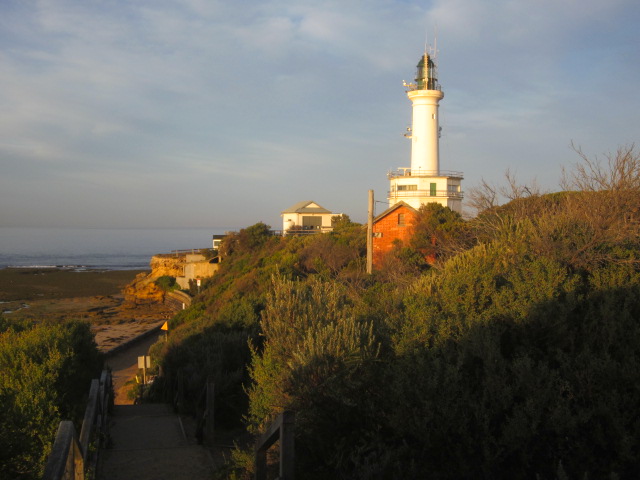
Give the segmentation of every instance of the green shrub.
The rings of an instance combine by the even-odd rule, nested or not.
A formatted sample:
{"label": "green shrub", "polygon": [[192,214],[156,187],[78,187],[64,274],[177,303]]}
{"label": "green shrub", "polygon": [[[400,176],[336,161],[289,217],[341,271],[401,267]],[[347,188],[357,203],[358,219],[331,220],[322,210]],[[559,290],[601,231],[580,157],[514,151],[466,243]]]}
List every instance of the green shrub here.
{"label": "green shrub", "polygon": [[[296,410],[297,449],[302,452],[297,467],[309,478],[324,478],[340,464],[350,450],[361,445],[362,424],[374,420],[374,411],[363,414],[369,393],[375,389],[376,377],[374,373],[380,346],[373,333],[373,324],[355,318],[353,304],[344,288],[333,282],[322,281],[319,277],[310,277],[306,282],[274,279],[273,291],[268,297],[261,323],[264,344],[262,349],[254,348],[251,366],[252,385],[249,391],[250,406],[248,418],[251,430],[257,432],[264,430],[278,413],[285,409]],[[329,436],[339,441],[327,441]]]}
{"label": "green shrub", "polygon": [[166,292],[175,290],[180,288],[176,281],[175,277],[169,276],[161,276],[155,280],[155,284],[162,290]]}
{"label": "green shrub", "polygon": [[55,325],[46,323],[34,324],[30,328],[8,329],[0,335],[0,471],[2,478],[31,479],[40,478],[61,419],[79,420],[85,409],[84,401],[91,379],[98,376],[102,362],[87,323],[69,322]]}

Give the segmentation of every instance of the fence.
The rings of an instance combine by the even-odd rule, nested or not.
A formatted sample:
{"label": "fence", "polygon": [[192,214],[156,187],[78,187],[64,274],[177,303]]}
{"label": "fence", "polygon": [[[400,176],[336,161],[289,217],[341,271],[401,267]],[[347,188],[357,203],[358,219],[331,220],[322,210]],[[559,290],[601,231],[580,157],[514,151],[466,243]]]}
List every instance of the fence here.
{"label": "fence", "polygon": [[295,226],[285,230],[270,230],[271,235],[274,236],[302,235],[312,235],[322,233],[328,233],[333,231],[333,227],[322,226],[318,227],[309,227]]}
{"label": "fence", "polygon": [[[264,434],[257,439],[255,449],[255,480],[267,480],[267,450],[278,441],[279,443],[279,473],[278,480],[294,480],[295,452],[295,413],[291,411],[285,411],[277,417]],[[195,402],[189,405],[195,412],[197,426],[196,435],[199,443],[204,443],[210,448],[214,447],[214,415],[215,405],[214,392],[215,386],[212,379],[208,379]],[[183,371],[179,370],[175,376],[165,375],[165,394],[171,401],[176,412],[180,413],[189,410],[185,404],[184,381]]]}
{"label": "fence", "polygon": [[214,248],[206,247],[204,248],[181,249],[172,250],[171,249],[170,254],[167,255],[178,256],[188,254],[204,254],[204,252],[210,253],[209,252],[214,252]]}
{"label": "fence", "polygon": [[85,412],[79,437],[78,437],[72,421],[61,421],[51,453],[48,458],[43,475],[43,480],[84,480],[86,471],[91,468],[95,471],[97,463],[99,450],[106,438],[108,417],[108,413],[112,400],[112,381],[110,371],[104,370],[99,379],[92,379],[88,402]]}
{"label": "fence", "polygon": [[280,455],[278,480],[294,480],[294,455],[295,451],[294,438],[295,413],[291,411],[284,411],[275,420],[264,434],[260,437],[256,443],[255,456],[255,480],[267,480],[267,450],[277,441],[279,441]]}
{"label": "fence", "polygon": [[165,294],[165,303],[176,313],[181,310],[190,306],[192,301],[192,297],[183,292],[175,290],[177,291],[170,291]]}

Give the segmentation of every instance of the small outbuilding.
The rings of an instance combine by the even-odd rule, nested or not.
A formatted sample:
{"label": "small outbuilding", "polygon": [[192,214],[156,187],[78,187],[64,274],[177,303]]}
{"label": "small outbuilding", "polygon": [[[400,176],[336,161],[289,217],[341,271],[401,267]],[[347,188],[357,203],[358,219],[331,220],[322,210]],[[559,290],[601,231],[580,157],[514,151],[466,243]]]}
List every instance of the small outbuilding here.
{"label": "small outbuilding", "polygon": [[182,289],[189,289],[189,280],[195,280],[199,278],[207,278],[213,276],[215,272],[219,269],[219,263],[217,263],[217,256],[213,259],[207,259],[204,255],[193,253],[185,255],[185,262],[183,266],[183,276],[176,277],[176,281]]}
{"label": "small outbuilding", "polygon": [[393,249],[395,242],[399,241],[406,244],[412,236],[418,213],[417,210],[407,203],[400,201],[389,208],[374,218],[373,223],[373,264],[374,268],[379,268],[382,264],[385,255]]}

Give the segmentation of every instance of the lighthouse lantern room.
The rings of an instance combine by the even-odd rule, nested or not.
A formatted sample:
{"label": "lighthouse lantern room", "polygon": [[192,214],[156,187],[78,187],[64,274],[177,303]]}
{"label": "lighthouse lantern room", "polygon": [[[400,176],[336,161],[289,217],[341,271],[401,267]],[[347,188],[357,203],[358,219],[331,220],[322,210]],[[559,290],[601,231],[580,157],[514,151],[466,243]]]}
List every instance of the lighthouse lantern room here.
{"label": "lighthouse lantern room", "polygon": [[407,95],[412,103],[412,125],[405,137],[411,138],[411,166],[389,172],[390,188],[388,195],[390,206],[402,201],[417,209],[424,204],[435,202],[462,214],[462,198],[461,183],[463,176],[461,172],[440,170],[439,159],[439,141],[440,133],[438,109],[440,100],[445,96],[438,82],[436,65],[431,55],[425,52],[418,63],[415,83],[404,83]]}

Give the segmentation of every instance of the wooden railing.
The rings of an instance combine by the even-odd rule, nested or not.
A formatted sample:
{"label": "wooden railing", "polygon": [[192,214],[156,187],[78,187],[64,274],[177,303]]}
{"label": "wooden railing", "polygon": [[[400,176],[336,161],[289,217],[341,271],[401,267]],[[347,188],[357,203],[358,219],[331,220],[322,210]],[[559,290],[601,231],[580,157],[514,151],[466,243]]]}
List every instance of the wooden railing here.
{"label": "wooden railing", "polygon": [[44,471],[43,480],[84,480],[86,471],[91,468],[94,472],[97,464],[99,448],[106,439],[108,417],[108,413],[112,398],[111,372],[104,370],[99,379],[92,379],[88,402],[79,437],[77,435],[72,421],[65,420],[60,422],[55,441]]}
{"label": "wooden railing", "polygon": [[255,450],[255,480],[267,480],[267,450],[278,440],[280,455],[278,480],[294,480],[294,455],[295,451],[294,438],[295,413],[291,411],[284,411],[275,420],[263,435],[257,440]]}

